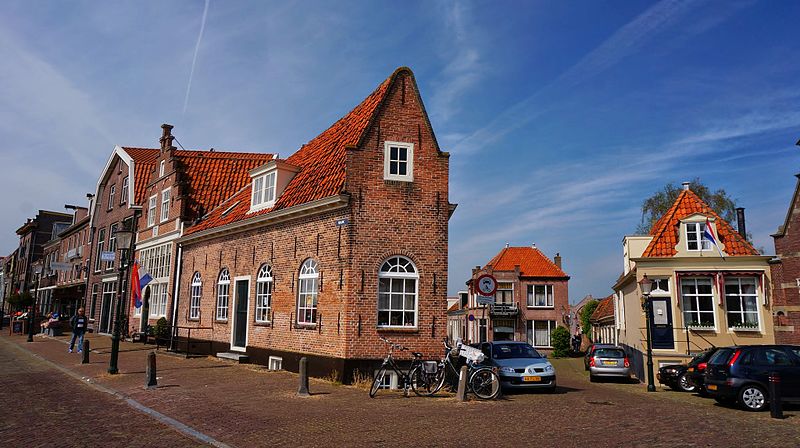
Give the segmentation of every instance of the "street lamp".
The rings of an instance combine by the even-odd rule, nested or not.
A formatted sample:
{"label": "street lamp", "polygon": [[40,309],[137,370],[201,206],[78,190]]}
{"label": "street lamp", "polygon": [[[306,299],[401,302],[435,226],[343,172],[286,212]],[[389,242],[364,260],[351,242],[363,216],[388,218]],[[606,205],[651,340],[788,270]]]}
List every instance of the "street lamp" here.
{"label": "street lamp", "polygon": [[31,310],[28,314],[28,333],[27,342],[33,342],[34,328],[34,323],[36,307],[38,302],[38,292],[42,270],[42,265],[36,265],[32,266],[33,272],[36,276],[37,280],[36,287],[34,291],[33,304]]}
{"label": "street lamp", "polygon": [[117,303],[115,311],[115,319],[112,337],[111,356],[108,371],[109,374],[118,374],[118,359],[121,328],[121,314],[123,303],[123,290],[122,285],[126,278],[129,262],[130,255],[132,252],[133,230],[117,230],[114,234],[117,243],[117,247],[120,248],[120,259],[118,265]]}
{"label": "street lamp", "polygon": [[652,333],[652,303],[650,299],[650,295],[652,288],[652,280],[648,279],[646,273],[643,278],[639,283],[639,286],[642,293],[642,308],[646,315],[647,350],[647,378],[648,382],[647,389],[648,392],[655,392],[653,365],[651,337]]}

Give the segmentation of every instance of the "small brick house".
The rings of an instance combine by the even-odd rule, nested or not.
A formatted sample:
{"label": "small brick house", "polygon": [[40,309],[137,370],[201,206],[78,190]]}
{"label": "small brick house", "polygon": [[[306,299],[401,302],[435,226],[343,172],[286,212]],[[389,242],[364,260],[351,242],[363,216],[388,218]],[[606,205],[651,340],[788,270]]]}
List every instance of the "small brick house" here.
{"label": "small brick house", "polygon": [[440,151],[411,70],[400,67],[357,107],[286,159],[276,159],[249,171],[252,182],[215,208],[179,240],[183,253],[177,309],[178,325],[195,327],[191,337],[211,342],[213,352],[231,351],[246,355],[250,361],[295,371],[301,356],[308,356],[311,375],[335,375],[348,382],[356,370],[369,374],[389,348],[379,338],[388,338],[432,357],[439,355],[446,332],[448,253],[448,219],[456,207],[448,201],[448,153]]}
{"label": "small brick house", "polygon": [[[473,269],[472,276],[467,283],[470,289],[469,299],[464,317],[466,321],[466,340],[470,343],[504,340],[526,341],[536,348],[546,351],[552,349],[550,335],[557,326],[566,326],[569,318],[568,282],[570,277],[561,269],[561,257],[557,254],[552,261],[534,246],[522,247],[511,247],[507,245],[484,266]],[[497,279],[497,290],[494,296],[494,303],[488,306],[478,304],[478,295],[472,286],[482,274],[491,274]]]}
{"label": "small brick house", "polygon": [[615,315],[615,307],[614,294],[600,300],[596,308],[589,319],[592,329],[592,341],[596,343],[611,344],[617,345],[617,337]]}
{"label": "small brick house", "polygon": [[773,235],[776,257],[770,262],[773,280],[772,287],[773,313],[775,337],[776,343],[787,344],[800,344],[800,173],[798,179],[784,222]]}

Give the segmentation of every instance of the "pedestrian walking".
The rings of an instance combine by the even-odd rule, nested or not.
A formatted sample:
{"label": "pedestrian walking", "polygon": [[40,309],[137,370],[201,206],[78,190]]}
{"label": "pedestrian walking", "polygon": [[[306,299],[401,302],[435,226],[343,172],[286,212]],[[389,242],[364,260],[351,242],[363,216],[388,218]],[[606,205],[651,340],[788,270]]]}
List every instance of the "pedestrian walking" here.
{"label": "pedestrian walking", "polygon": [[72,354],[76,340],[78,338],[78,353],[81,353],[83,345],[84,336],[88,325],[88,318],[86,317],[84,308],[79,308],[77,314],[71,318],[72,336],[70,342],[68,351]]}

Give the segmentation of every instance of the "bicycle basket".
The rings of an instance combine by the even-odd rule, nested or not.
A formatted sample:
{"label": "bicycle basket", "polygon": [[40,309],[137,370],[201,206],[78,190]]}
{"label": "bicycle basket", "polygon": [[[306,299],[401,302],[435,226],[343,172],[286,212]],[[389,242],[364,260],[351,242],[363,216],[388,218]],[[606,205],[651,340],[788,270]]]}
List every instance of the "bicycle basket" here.
{"label": "bicycle basket", "polygon": [[425,373],[432,374],[436,373],[438,369],[438,363],[435,361],[423,361],[422,364],[423,370]]}

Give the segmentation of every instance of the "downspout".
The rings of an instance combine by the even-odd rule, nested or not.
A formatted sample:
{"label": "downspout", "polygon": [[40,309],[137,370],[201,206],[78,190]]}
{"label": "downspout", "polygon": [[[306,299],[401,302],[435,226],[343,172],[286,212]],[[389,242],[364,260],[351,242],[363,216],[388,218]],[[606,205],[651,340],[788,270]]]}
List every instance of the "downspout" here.
{"label": "downspout", "polygon": [[175,341],[178,337],[177,330],[177,314],[179,299],[179,291],[181,282],[182,262],[182,244],[177,242],[177,246],[175,269],[173,275],[174,280],[174,285],[172,307],[172,321],[171,323],[172,327],[169,351],[175,351]]}

